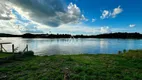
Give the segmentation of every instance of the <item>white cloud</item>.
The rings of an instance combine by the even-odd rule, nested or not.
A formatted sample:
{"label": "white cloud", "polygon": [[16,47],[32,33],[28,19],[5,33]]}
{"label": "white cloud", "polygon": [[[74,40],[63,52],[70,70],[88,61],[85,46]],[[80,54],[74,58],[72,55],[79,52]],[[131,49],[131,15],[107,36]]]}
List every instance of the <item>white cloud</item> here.
{"label": "white cloud", "polygon": [[89,21],[88,20],[82,13],[81,20],[85,21]]}
{"label": "white cloud", "polygon": [[[80,18],[84,20],[88,20],[84,17],[84,15],[81,16],[81,12],[78,6],[77,8],[77,5],[72,3],[70,3],[67,8],[67,12],[66,13],[62,12],[57,12],[57,16],[56,17],[54,17],[58,19],[58,17],[59,17],[61,24],[75,23],[78,23],[80,20]],[[55,19],[55,20],[56,20],[57,19]]]}
{"label": "white cloud", "polygon": [[93,35],[98,34],[105,33],[109,33],[113,32],[111,31],[116,29],[113,29],[109,28],[111,27],[106,26],[102,27],[98,26],[90,27],[80,24],[76,25],[70,25],[64,24],[66,25],[59,25],[61,26],[54,28],[56,27],[50,27],[44,26],[46,27],[42,26],[43,27],[43,31],[44,29],[46,33],[47,31],[47,30],[52,33],[55,34],[59,33],[60,34],[87,34],[91,35],[95,34]]}
{"label": "white cloud", "polygon": [[91,27],[83,25],[83,24],[72,25],[71,23],[71,25],[66,24],[62,25],[59,25],[61,26],[54,28],[56,27],[42,26],[42,29],[40,26],[41,30],[46,31],[43,33],[47,33],[47,31],[52,33],[55,34],[59,33],[60,34],[91,34],[89,35],[95,34],[99,34],[100,32],[100,27],[98,26]]}
{"label": "white cloud", "polygon": [[107,26],[103,26],[105,27],[101,27],[100,32],[101,33],[111,33],[112,32],[110,28]]}
{"label": "white cloud", "polygon": [[109,17],[114,18],[119,14],[122,13],[123,9],[122,10],[121,6],[116,7],[118,8],[114,8],[112,12],[107,10],[105,10],[103,11],[101,16],[99,17],[102,19],[111,18]]}
{"label": "white cloud", "polygon": [[54,27],[47,28],[49,29],[53,32],[57,33],[57,32],[61,33],[74,34],[94,34],[98,33],[99,29],[99,28],[90,27],[81,25],[62,25],[56,28],[52,28]]}
{"label": "white cloud", "polygon": [[120,14],[123,10],[120,5],[119,7],[118,5],[118,7],[114,9],[112,14],[111,15],[114,19],[116,16],[116,15]]}
{"label": "white cloud", "polygon": [[16,28],[17,26],[15,24],[14,25],[12,21],[10,22],[11,21],[0,20],[0,33],[4,33],[15,34],[21,34],[20,30]]}
{"label": "white cloud", "polygon": [[137,26],[134,24],[130,24],[129,27],[133,28],[133,27]]}
{"label": "white cloud", "polygon": [[95,22],[96,20],[97,19],[92,19],[92,22]]}
{"label": "white cloud", "polygon": [[105,10],[102,12],[102,16],[99,17],[102,19],[109,18],[110,14],[111,13],[107,10]]}

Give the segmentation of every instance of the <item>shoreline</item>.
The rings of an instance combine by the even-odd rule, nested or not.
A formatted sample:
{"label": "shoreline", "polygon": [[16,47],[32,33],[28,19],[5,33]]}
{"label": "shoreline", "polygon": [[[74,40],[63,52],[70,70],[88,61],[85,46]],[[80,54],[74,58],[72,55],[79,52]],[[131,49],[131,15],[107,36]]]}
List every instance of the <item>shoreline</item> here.
{"label": "shoreline", "polygon": [[105,38],[114,39],[112,38],[116,39],[114,38],[121,39],[142,39],[142,34],[136,32],[134,33],[119,32],[115,33],[110,33],[102,34],[98,34],[94,35],[96,34],[89,35],[85,35],[81,34],[79,35],[75,34],[77,35],[67,34],[47,34],[49,33],[45,34],[35,34],[27,33],[19,35],[10,34],[0,33],[0,37],[14,37],[29,38],[76,38],[74,39],[79,38]]}

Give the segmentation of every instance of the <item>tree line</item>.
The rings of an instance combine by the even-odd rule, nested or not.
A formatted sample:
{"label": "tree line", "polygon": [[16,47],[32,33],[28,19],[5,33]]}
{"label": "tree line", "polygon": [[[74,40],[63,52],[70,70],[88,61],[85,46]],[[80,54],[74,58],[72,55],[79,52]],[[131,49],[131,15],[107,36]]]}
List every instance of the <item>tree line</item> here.
{"label": "tree line", "polygon": [[26,33],[21,35],[17,35],[9,34],[0,33],[0,37],[15,37],[30,38],[120,38],[125,39],[129,38],[132,39],[130,38],[135,39],[142,39],[142,34],[136,32],[134,33],[130,33],[124,32],[126,33],[119,32],[117,33],[109,33],[94,35],[85,35],[81,34],[83,35],[78,35],[64,34],[47,34],[49,33],[45,34],[36,34]]}

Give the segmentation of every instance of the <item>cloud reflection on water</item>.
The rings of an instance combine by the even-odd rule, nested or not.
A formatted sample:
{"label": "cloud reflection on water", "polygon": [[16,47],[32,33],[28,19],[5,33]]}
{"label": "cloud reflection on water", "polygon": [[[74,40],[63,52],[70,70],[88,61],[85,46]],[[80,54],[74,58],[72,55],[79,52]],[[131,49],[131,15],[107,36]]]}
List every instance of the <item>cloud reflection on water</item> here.
{"label": "cloud reflection on water", "polygon": [[[26,44],[30,45],[29,46],[29,50],[33,50],[35,53],[35,55],[47,55],[64,54],[94,54],[105,53],[109,53],[113,54],[118,52],[119,50],[130,49],[141,49],[142,47],[142,40],[138,40],[132,39],[133,40],[127,39],[31,39],[15,38],[2,38],[2,40],[0,40],[0,42],[11,42],[16,45],[15,46],[15,47],[19,47],[18,50],[21,51],[25,48]],[[4,45],[5,48],[9,51],[11,51],[11,47],[8,46],[10,45]]]}

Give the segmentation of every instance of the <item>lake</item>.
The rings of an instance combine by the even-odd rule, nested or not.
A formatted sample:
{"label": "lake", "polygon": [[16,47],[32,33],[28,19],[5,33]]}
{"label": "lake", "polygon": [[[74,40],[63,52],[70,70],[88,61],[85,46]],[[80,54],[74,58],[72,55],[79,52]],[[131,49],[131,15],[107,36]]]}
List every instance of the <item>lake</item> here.
{"label": "lake", "polygon": [[[117,54],[119,50],[120,51],[123,51],[125,48],[126,50],[133,49],[142,49],[142,39],[98,39],[94,38],[82,39],[41,39],[43,38],[38,39],[34,39],[18,38],[9,38],[3,37],[5,38],[0,38],[1,39],[0,42],[11,42],[16,46],[14,47],[18,47],[18,50],[16,51],[22,51],[28,43],[29,47],[29,50],[33,50],[35,53],[35,55],[46,55],[63,54],[103,54]],[[7,51],[11,51],[11,45],[4,45],[4,46]]]}

